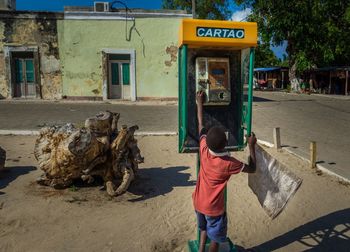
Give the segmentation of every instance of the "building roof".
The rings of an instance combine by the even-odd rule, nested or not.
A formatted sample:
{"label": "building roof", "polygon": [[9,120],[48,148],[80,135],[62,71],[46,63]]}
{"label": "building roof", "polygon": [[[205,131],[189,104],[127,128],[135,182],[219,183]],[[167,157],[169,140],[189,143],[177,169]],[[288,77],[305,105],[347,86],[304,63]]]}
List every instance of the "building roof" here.
{"label": "building roof", "polygon": [[127,19],[140,18],[156,18],[163,17],[168,18],[166,17],[188,18],[192,17],[192,14],[187,14],[187,12],[183,10],[175,10],[159,9],[155,10],[145,9],[140,9],[138,8],[125,10],[125,8],[116,8],[109,11],[103,12],[95,12],[93,7],[75,6],[64,6],[64,13],[65,19],[104,19],[102,20],[109,19],[122,19],[129,18]]}
{"label": "building roof", "polygon": [[340,67],[327,67],[317,68],[313,70],[315,71],[350,71],[350,66],[342,66]]}
{"label": "building roof", "polygon": [[255,68],[254,71],[259,72],[264,72],[275,71],[283,69],[282,67],[265,67],[261,68]]}

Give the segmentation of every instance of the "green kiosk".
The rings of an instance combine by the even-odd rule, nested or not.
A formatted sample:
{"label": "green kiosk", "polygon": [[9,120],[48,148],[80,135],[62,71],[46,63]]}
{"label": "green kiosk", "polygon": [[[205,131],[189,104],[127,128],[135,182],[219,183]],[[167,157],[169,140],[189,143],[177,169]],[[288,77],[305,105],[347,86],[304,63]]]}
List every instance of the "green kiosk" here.
{"label": "green kiosk", "polygon": [[[242,151],[246,145],[244,138],[244,134],[251,135],[253,88],[254,49],[257,45],[257,24],[252,22],[242,22],[207,20],[189,19],[183,19],[180,27],[179,42],[178,74],[179,84],[179,103],[178,112],[179,132],[178,147],[180,153],[198,152],[199,146],[196,104],[196,92],[201,90],[206,93],[203,114],[205,127],[209,128],[214,125],[224,127],[228,141],[227,151]],[[188,243],[190,251],[198,251],[200,233],[197,228],[197,239]],[[227,244],[220,247],[220,251],[236,251],[235,246],[228,238]],[[198,155],[197,170],[197,175],[200,168]]]}

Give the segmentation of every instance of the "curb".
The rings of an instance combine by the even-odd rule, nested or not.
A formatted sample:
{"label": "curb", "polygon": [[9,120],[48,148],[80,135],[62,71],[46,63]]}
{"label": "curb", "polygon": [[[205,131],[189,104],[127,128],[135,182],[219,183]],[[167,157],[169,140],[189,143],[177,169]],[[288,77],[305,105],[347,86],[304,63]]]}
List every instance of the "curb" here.
{"label": "curb", "polygon": [[[39,131],[37,130],[0,130],[0,136],[3,135],[7,135],[28,136],[34,136],[39,135]],[[154,132],[150,131],[150,132],[145,131],[145,132],[139,131],[141,132],[135,132],[135,136],[174,136],[178,135],[178,133],[174,131],[162,131]],[[319,164],[316,164],[316,168],[329,175],[343,181],[347,183],[350,183],[350,179],[348,179],[340,175],[339,175],[323,166]],[[294,152],[287,147],[282,147],[282,149],[304,161],[309,162],[310,162],[308,159]],[[257,141],[258,143],[267,147],[272,148],[274,147],[274,144],[270,143],[270,142],[259,139]]]}
{"label": "curb", "polygon": [[299,96],[307,96],[305,97],[315,96],[332,99],[343,100],[350,100],[350,95],[342,95],[328,94],[310,93],[311,94],[304,93],[288,92],[280,90],[259,90],[257,91],[264,92],[269,93],[267,92],[274,93],[278,93],[290,95]]}
{"label": "curb", "polygon": [[[37,130],[0,130],[0,135],[8,135],[27,136],[34,136],[39,135],[39,131]],[[178,133],[174,131],[161,131],[155,132],[149,131],[151,132],[144,131],[146,132],[139,131],[141,132],[135,132],[135,136],[174,136],[178,135]]]}
{"label": "curb", "polygon": [[57,100],[29,99],[19,100],[21,99],[0,99],[0,104],[83,104],[114,105],[137,106],[177,106],[179,101],[175,100],[169,100],[171,101],[163,100],[148,100],[128,101],[124,101],[126,100],[121,101],[107,100],[102,101],[80,100],[67,100],[61,99]]}
{"label": "curb", "polygon": [[[319,164],[316,164],[316,168],[329,175],[347,183],[350,183],[350,179],[344,177],[340,175],[335,173],[336,172],[331,171],[327,168]],[[310,160],[294,152],[288,147],[282,147],[282,149],[302,160],[310,163]],[[258,139],[257,142],[262,145],[272,148],[274,147],[274,144],[271,143],[263,140]]]}
{"label": "curb", "polygon": [[39,135],[39,131],[37,130],[0,130],[0,135],[13,135],[28,136]]}

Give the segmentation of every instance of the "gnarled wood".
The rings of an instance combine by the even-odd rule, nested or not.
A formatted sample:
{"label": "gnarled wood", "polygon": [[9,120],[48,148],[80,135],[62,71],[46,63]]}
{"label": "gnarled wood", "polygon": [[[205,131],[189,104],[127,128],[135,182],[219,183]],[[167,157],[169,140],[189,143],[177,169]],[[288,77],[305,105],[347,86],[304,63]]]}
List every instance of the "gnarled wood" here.
{"label": "gnarled wood", "polygon": [[[117,125],[120,115],[107,111],[98,113],[96,116],[86,119],[84,128],[76,128],[71,123],[60,127],[56,126],[43,128],[35,144],[34,153],[40,167],[45,173],[38,179],[38,183],[56,188],[64,188],[70,185],[74,179],[80,178],[88,183],[94,182],[93,176],[99,176],[104,179],[108,194],[112,196],[122,194],[127,190],[137,171],[139,163],[143,162],[143,158],[140,153],[134,133],[138,129],[138,125],[128,128],[124,125],[119,133]],[[121,178],[122,182],[115,191],[114,181]]]}

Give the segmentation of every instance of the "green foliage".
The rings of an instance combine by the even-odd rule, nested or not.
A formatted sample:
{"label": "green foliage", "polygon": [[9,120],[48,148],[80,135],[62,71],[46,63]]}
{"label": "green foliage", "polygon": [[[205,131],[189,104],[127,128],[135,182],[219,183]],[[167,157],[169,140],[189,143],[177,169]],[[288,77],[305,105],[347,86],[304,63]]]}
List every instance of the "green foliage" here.
{"label": "green foliage", "polygon": [[[229,1],[225,0],[196,0],[196,14],[199,19],[203,19],[224,20],[230,18],[231,13],[229,9]],[[189,13],[192,13],[192,0],[163,0],[162,5],[163,9],[168,9],[185,10]]]}
{"label": "green foliage", "polygon": [[258,22],[259,31],[259,35],[263,42],[270,41],[275,45],[280,45],[286,39],[288,43],[287,50],[289,57],[289,66],[296,64],[296,70],[301,71],[314,67],[349,64],[350,58],[350,0],[292,0],[236,0],[235,2],[243,6],[252,8],[252,14],[249,20]]}
{"label": "green foliage", "polygon": [[278,59],[270,48],[270,44],[268,43],[261,43],[259,42],[257,49],[256,47],[255,56],[255,67],[264,67],[275,66],[279,66],[281,65],[281,61]]}
{"label": "green foliage", "polygon": [[71,185],[69,188],[69,191],[74,192],[78,191],[78,189],[75,185]]}

